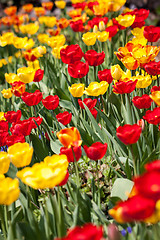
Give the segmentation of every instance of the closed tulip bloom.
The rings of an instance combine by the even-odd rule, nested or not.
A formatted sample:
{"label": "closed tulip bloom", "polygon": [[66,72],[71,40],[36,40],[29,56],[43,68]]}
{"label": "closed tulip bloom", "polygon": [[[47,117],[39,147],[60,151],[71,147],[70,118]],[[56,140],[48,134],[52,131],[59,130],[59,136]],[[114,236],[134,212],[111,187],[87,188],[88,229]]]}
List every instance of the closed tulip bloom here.
{"label": "closed tulip bloom", "polygon": [[10,160],[8,154],[5,152],[1,151],[0,154],[0,167],[1,165],[0,170],[0,174],[4,174],[8,172],[10,164]]}
{"label": "closed tulip bloom", "polygon": [[[68,147],[61,147],[60,150],[60,154],[63,154],[67,156],[68,163],[69,162],[75,162],[75,159],[77,162],[80,158],[82,154],[81,146],[77,146],[79,147],[66,148]],[[74,156],[73,154],[74,151]]]}
{"label": "closed tulip bloom", "polygon": [[8,178],[1,179],[0,182],[0,205],[9,205],[16,201],[19,197],[20,194],[19,183],[18,179],[14,179],[7,177]]}
{"label": "closed tulip bloom", "polygon": [[70,88],[69,86],[69,91],[72,95],[74,97],[81,97],[84,93],[84,84],[79,83],[77,84],[72,84]]}
{"label": "closed tulip bloom", "polygon": [[150,97],[160,108],[160,91],[153,91],[150,96]]}
{"label": "closed tulip bloom", "polygon": [[68,67],[68,72],[71,77],[76,78],[82,78],[88,74],[89,70],[89,68],[88,63],[84,63],[84,62],[79,61],[77,62],[72,63],[74,64],[69,64]]}
{"label": "closed tulip bloom", "polygon": [[145,26],[144,31],[143,33],[145,38],[150,42],[157,42],[160,37],[160,27],[156,27],[156,26],[151,25],[149,26]]}
{"label": "closed tulip bloom", "polygon": [[113,87],[113,92],[117,94],[121,94],[130,93],[136,88],[137,79],[136,81],[129,81],[125,82],[121,81],[115,83],[115,85]]}
{"label": "closed tulip bloom", "polygon": [[19,68],[17,71],[17,74],[20,79],[21,82],[25,83],[29,83],[33,81],[34,79],[35,74],[35,70],[33,68],[27,67],[21,67],[23,68]]}
{"label": "closed tulip bloom", "polygon": [[94,108],[97,102],[97,99],[93,99],[93,100],[90,98],[86,98],[82,101],[81,99],[78,99],[79,106],[83,109],[85,109],[84,104],[90,109],[90,110]]}
{"label": "closed tulip bloom", "polygon": [[71,121],[72,115],[73,114],[68,112],[68,111],[65,111],[65,112],[57,114],[56,117],[58,121],[64,125],[66,125],[70,123]]}
{"label": "closed tulip bloom", "polygon": [[6,89],[3,89],[1,92],[3,96],[3,97],[8,99],[12,97],[12,89],[10,88]]}
{"label": "closed tulip bloom", "polygon": [[132,101],[135,107],[139,108],[137,109],[141,109],[150,108],[151,106],[152,100],[149,95],[145,94],[144,95],[140,96],[142,97],[136,96],[132,99]]}
{"label": "closed tulip bloom", "polygon": [[88,87],[87,89],[86,87],[84,93],[90,96],[97,96],[102,95],[107,91],[109,84],[107,82],[103,81],[99,83],[97,82],[91,82]]}
{"label": "closed tulip bloom", "polygon": [[62,144],[65,147],[69,148],[73,146],[73,147],[75,146],[76,147],[81,146],[82,142],[80,134],[77,128],[73,127],[69,128],[67,128],[60,130],[57,134],[57,136],[59,140]]}
{"label": "closed tulip bloom", "polygon": [[105,70],[98,71],[98,77],[100,81],[106,81],[109,85],[113,80],[113,78],[111,74],[111,69],[103,69]]}
{"label": "closed tulip bloom", "polygon": [[155,125],[160,124],[160,107],[156,107],[158,108],[154,108],[151,112],[151,110],[146,111],[146,113],[144,117],[143,115],[143,119],[145,119],[148,123],[153,124]]}
{"label": "closed tulip bloom", "polygon": [[31,187],[35,189],[39,189],[52,188],[54,187],[63,181],[65,177],[67,172],[68,164],[67,157],[64,155],[55,155],[47,157],[46,157],[43,162],[37,163],[35,164],[31,167],[27,167],[17,173],[17,177],[21,179],[22,182]]}
{"label": "closed tulip bloom", "polygon": [[97,143],[94,143],[89,147],[86,145],[83,146],[84,149],[88,158],[90,158],[92,160],[98,160],[103,158],[106,153],[107,149],[107,143],[103,144],[99,142],[95,142]]}
{"label": "closed tulip bloom", "polygon": [[85,60],[87,61],[90,66],[98,66],[100,65],[104,62],[105,54],[102,50],[102,53],[98,53],[94,50],[88,50],[84,55]]}
{"label": "closed tulip bloom", "polygon": [[51,95],[47,96],[44,100],[43,98],[42,103],[46,109],[51,110],[55,110],[59,105],[59,97],[56,95],[52,96],[54,95]]}
{"label": "closed tulip bloom", "polygon": [[123,72],[120,66],[118,64],[116,65],[111,66],[111,74],[113,78],[113,79],[118,80],[122,77],[122,74]]}
{"label": "closed tulip bloom", "polygon": [[31,106],[37,105],[41,102],[43,97],[42,93],[38,90],[37,90],[33,93],[29,93],[27,92],[23,93],[21,97],[22,99],[26,104],[26,105]]}
{"label": "closed tulip bloom", "polygon": [[29,165],[32,159],[33,151],[33,147],[32,147],[27,143],[22,143],[18,142],[20,143],[16,143],[8,148],[8,154],[11,161],[17,168],[19,168]]}
{"label": "closed tulip bloom", "polygon": [[21,117],[21,110],[16,111],[18,112],[13,111],[9,111],[5,113],[4,114],[5,117],[8,122],[11,123],[19,121]]}
{"label": "closed tulip bloom", "polygon": [[96,43],[97,35],[96,33],[92,32],[88,32],[84,34],[83,33],[82,39],[84,43],[88,46],[94,45]]}
{"label": "closed tulip bloom", "polygon": [[44,71],[45,70],[38,69],[35,73],[33,82],[39,82],[43,79]]}
{"label": "closed tulip bloom", "polygon": [[[149,217],[154,213],[155,209],[155,201],[151,199],[146,198],[142,195],[136,195],[123,202],[119,202],[115,207],[109,210],[109,214],[118,222],[120,223],[124,223],[136,221],[143,221]],[[145,186],[147,185],[145,184],[144,184]]]}
{"label": "closed tulip bloom", "polygon": [[73,45],[70,45],[63,49],[61,49],[60,54],[62,62],[68,64],[72,64],[77,61],[80,61],[84,54],[83,53],[79,45],[77,44]]}
{"label": "closed tulip bloom", "polygon": [[136,124],[130,125],[131,124],[126,124],[123,126],[119,126],[116,130],[117,137],[126,145],[134,144],[135,143],[139,140],[142,130],[140,126]]}
{"label": "closed tulip bloom", "polygon": [[155,76],[160,74],[160,61],[158,62],[153,62],[155,61],[147,63],[144,65],[144,67],[145,71],[150,75],[151,75]]}

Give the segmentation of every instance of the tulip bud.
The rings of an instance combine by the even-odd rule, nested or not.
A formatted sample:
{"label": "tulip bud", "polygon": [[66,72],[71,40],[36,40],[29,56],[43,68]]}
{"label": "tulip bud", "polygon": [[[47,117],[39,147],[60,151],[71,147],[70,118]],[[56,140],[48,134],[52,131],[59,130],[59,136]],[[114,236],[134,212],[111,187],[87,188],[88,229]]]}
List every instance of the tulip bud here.
{"label": "tulip bud", "polygon": [[144,130],[145,126],[144,120],[142,119],[141,119],[137,121],[137,125],[138,125],[142,128],[142,132]]}
{"label": "tulip bud", "polygon": [[105,24],[102,20],[100,23],[99,21],[99,29],[100,31],[104,31],[106,27],[105,28]]}
{"label": "tulip bud", "polygon": [[96,25],[94,25],[93,30],[94,33],[97,33],[98,31],[98,26]]}
{"label": "tulip bud", "polygon": [[122,70],[118,64],[111,67],[111,73],[112,77],[116,80],[119,80],[121,78],[122,74]]}
{"label": "tulip bud", "polygon": [[120,234],[116,225],[114,224],[109,224],[108,229],[108,240],[120,240],[121,238],[120,239]]}

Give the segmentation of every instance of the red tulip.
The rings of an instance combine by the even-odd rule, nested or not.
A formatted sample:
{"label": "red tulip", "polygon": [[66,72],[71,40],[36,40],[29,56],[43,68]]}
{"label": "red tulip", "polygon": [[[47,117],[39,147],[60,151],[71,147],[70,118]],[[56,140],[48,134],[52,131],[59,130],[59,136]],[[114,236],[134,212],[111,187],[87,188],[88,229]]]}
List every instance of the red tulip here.
{"label": "red tulip", "polygon": [[93,19],[88,21],[88,24],[92,29],[95,25],[99,27],[99,24],[102,20],[106,26],[107,23],[108,21],[108,18],[106,17],[94,17]]}
{"label": "red tulip", "polygon": [[155,91],[160,91],[160,86],[153,86],[151,90],[151,93]]}
{"label": "red tulip", "polygon": [[155,76],[160,74],[160,61],[158,62],[150,62],[145,64],[144,67],[145,71],[150,75],[151,75]]}
{"label": "red tulip", "polygon": [[113,80],[113,78],[111,74],[111,69],[103,69],[105,70],[98,71],[98,77],[100,81],[104,81],[108,82],[109,85]]}
{"label": "red tulip", "polygon": [[88,223],[83,226],[82,227],[78,226],[69,231],[66,237],[54,239],[57,240],[103,240],[103,228],[100,226],[96,226],[91,223]]}
{"label": "red tulip", "polygon": [[34,80],[32,81],[36,82],[39,82],[43,79],[44,71],[45,70],[38,69],[35,73]]}
{"label": "red tulip", "polygon": [[117,34],[118,30],[118,26],[116,25],[111,26],[107,27],[105,31],[109,32],[109,38],[111,38],[115,36]]}
{"label": "red tulip", "polygon": [[[43,119],[41,117],[31,117],[27,120],[30,121],[32,123],[32,127],[33,129],[37,128],[37,125],[39,126],[42,123]],[[38,124],[36,125],[36,124]],[[36,123],[35,123],[36,122]]]}
{"label": "red tulip", "polygon": [[65,112],[57,114],[56,117],[58,121],[64,125],[66,125],[70,123],[71,121],[72,115],[73,114],[68,112],[68,111],[65,111]]}
{"label": "red tulip", "polygon": [[145,38],[150,42],[157,42],[160,37],[160,27],[156,27],[156,26],[151,25],[149,26],[145,26],[144,31],[143,33]]}
{"label": "red tulip", "polygon": [[134,81],[130,80],[132,81],[128,81],[126,82],[120,81],[116,83],[115,84],[113,87],[113,92],[119,94],[131,93],[135,88],[136,86],[137,80]]}
{"label": "red tulip", "polygon": [[13,135],[7,136],[6,140],[6,144],[8,147],[16,143],[21,142],[21,143],[25,142],[25,138],[24,135],[18,134],[20,135]]}
{"label": "red tulip", "polygon": [[9,126],[8,127],[8,122],[3,120],[1,121],[0,122],[0,133],[7,132],[8,132]]}
{"label": "red tulip", "polygon": [[15,96],[20,97],[25,91],[25,83],[18,81],[19,82],[15,82],[11,84],[12,87],[12,91]]}
{"label": "red tulip", "polygon": [[100,65],[104,62],[105,54],[103,50],[102,53],[98,53],[94,50],[88,50],[84,55],[85,60],[87,61],[90,66],[98,66]]}
{"label": "red tulip", "polygon": [[68,65],[68,72],[71,77],[76,78],[82,78],[87,75],[88,71],[89,73],[89,68],[88,63],[84,63],[84,62],[79,61],[77,62],[76,62],[73,64]]}
{"label": "red tulip", "polygon": [[153,124],[155,125],[160,124],[160,107],[156,107],[158,108],[154,108],[151,112],[151,110],[146,111],[146,113],[144,117],[143,115],[143,119],[145,119],[148,123]]}
{"label": "red tulip", "polygon": [[93,100],[90,98],[86,98],[82,101],[81,99],[78,99],[79,106],[83,109],[85,109],[84,104],[90,109],[90,110],[94,108],[97,102],[97,99],[93,99]]}
{"label": "red tulip", "polygon": [[80,61],[84,54],[83,53],[81,49],[78,44],[74,44],[76,45],[70,45],[65,48],[61,49],[60,54],[62,62],[68,64],[72,64],[77,61]]}
{"label": "red tulip", "polygon": [[149,108],[151,107],[151,103],[154,101],[148,96],[150,95],[145,94],[144,95],[140,96],[142,97],[136,96],[132,99],[132,101],[135,107],[137,107],[139,109]]}
{"label": "red tulip", "polygon": [[59,104],[59,97],[57,95],[51,96],[53,95],[51,95],[47,96],[44,100],[43,98],[42,103],[46,109],[51,110],[53,110],[57,108]]}
{"label": "red tulip", "polygon": [[21,95],[22,100],[27,104],[25,105],[32,106],[36,105],[40,103],[43,97],[41,92],[38,90],[37,90],[33,93],[26,92]]}
{"label": "red tulip", "polygon": [[72,6],[76,9],[80,9],[84,10],[85,6],[86,8],[87,3],[85,2],[80,3],[72,4]]}
{"label": "red tulip", "polygon": [[70,22],[70,26],[74,32],[82,32],[84,30],[83,21],[82,20],[78,20],[76,21],[72,21]]}
{"label": "red tulip", "polygon": [[97,118],[98,111],[94,108],[92,109],[90,109],[91,114],[92,114],[95,119]]}
{"label": "red tulip", "polygon": [[136,143],[140,137],[142,130],[140,126],[136,124],[130,125],[131,124],[126,124],[123,126],[119,126],[116,130],[117,134],[116,132],[118,138],[125,144],[127,145]]}
{"label": "red tulip", "polygon": [[6,144],[6,140],[9,135],[9,133],[7,132],[0,132],[0,147],[3,146],[7,145]]}
{"label": "red tulip", "polygon": [[145,169],[148,171],[159,171],[160,173],[160,160],[153,160],[155,161],[145,164]]}
{"label": "red tulip", "polygon": [[21,116],[21,110],[16,111],[18,112],[13,111],[9,111],[6,113],[4,113],[4,116],[6,120],[10,123],[16,122],[20,120]]}
{"label": "red tulip", "polygon": [[[79,160],[82,154],[81,146],[77,146],[79,147],[66,148],[68,147],[61,147],[60,152],[60,154],[65,154],[67,157],[68,162],[74,162],[75,160],[74,161],[74,156],[75,156],[77,162]],[[74,151],[74,155],[73,154]]]}
{"label": "red tulip", "polygon": [[13,123],[11,128],[10,129],[11,133],[14,135],[19,135],[21,134],[25,136],[30,135],[32,128],[33,124],[32,121],[27,119],[28,120],[19,121],[15,123]]}
{"label": "red tulip", "polygon": [[101,142],[95,142],[97,143],[93,143],[89,148],[87,145],[84,145],[84,149],[86,153],[87,157],[93,160],[98,160],[103,158],[106,153],[107,149],[107,143],[102,144]]}

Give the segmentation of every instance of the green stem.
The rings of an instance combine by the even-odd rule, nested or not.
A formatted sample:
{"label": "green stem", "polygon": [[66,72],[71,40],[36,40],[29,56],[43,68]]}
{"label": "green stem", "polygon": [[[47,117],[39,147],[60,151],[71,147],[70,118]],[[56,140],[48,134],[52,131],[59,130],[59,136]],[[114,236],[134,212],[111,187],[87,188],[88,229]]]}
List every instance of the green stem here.
{"label": "green stem", "polygon": [[98,196],[97,203],[99,204],[97,204],[99,208],[101,208],[100,203],[101,202],[100,199],[100,190],[99,177],[99,160],[97,160],[96,163],[96,167],[97,173],[96,171],[97,175],[96,173],[97,177],[97,186],[98,192],[97,190]]}
{"label": "green stem", "polygon": [[137,175],[136,162],[133,150],[133,145],[131,144],[132,145],[128,145],[130,146],[130,150],[132,155],[133,166],[134,170],[134,175],[136,176]]}
{"label": "green stem", "polygon": [[75,171],[76,175],[77,187],[80,188],[81,184],[80,180],[79,175],[78,167],[75,155],[73,148],[74,147],[71,147],[74,159],[74,163]]}

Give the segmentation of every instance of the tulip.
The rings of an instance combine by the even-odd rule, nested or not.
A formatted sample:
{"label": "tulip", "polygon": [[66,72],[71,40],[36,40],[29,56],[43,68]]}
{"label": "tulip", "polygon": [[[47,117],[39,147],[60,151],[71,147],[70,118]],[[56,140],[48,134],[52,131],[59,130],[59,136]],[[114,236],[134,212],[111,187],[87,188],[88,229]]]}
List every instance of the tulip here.
{"label": "tulip", "polygon": [[90,98],[86,98],[82,101],[81,99],[78,99],[79,106],[83,109],[85,109],[84,104],[90,109],[90,110],[94,108],[97,102],[97,99],[93,99],[93,100]]}
{"label": "tulip", "polygon": [[12,163],[18,168],[19,168],[29,165],[32,159],[33,151],[33,147],[29,146],[29,144],[27,143],[22,143],[18,142],[20,143],[16,143],[8,148],[8,151],[9,157]]}
{"label": "tulip", "polygon": [[33,9],[33,4],[26,4],[22,6],[22,8],[26,13],[30,13]]}
{"label": "tulip", "polygon": [[45,70],[38,69],[35,73],[34,80],[32,81],[36,82],[39,82],[43,79],[44,71]]}
{"label": "tulip", "polygon": [[[81,146],[77,146],[79,147],[66,148],[68,147],[61,147],[60,150],[60,154],[63,154],[67,156],[68,163],[69,162],[75,162],[75,158],[77,162],[80,158],[82,154]],[[74,151],[74,155],[73,153]]]}
{"label": "tulip", "polygon": [[160,91],[153,91],[150,96],[150,97],[160,108]]}
{"label": "tulip", "polygon": [[123,126],[119,126],[116,130],[117,137],[126,145],[134,144],[135,143],[139,140],[142,130],[140,126],[136,124],[130,125],[131,124],[126,124]]}
{"label": "tulip", "polygon": [[42,2],[42,6],[44,9],[49,11],[52,10],[53,4],[54,3],[50,1],[48,2]]}
{"label": "tulip", "polygon": [[57,8],[64,9],[66,5],[66,2],[64,1],[55,1],[55,4]]}
{"label": "tulip", "polygon": [[34,11],[37,17],[45,15],[45,9],[42,7],[34,7]]}
{"label": "tulip", "polygon": [[32,129],[33,123],[29,120],[22,120],[24,121],[19,121],[15,123],[13,123],[11,128],[10,129],[11,133],[14,135],[19,135],[21,134],[25,136],[30,135]]}
{"label": "tulip", "polygon": [[90,96],[97,96],[102,95],[107,91],[109,84],[107,82],[103,81],[99,83],[97,82],[91,82],[88,87],[87,89],[86,87],[84,93]]}
{"label": "tulip", "polygon": [[18,112],[13,111],[9,111],[6,113],[4,113],[4,116],[9,123],[16,122],[20,120],[21,116],[21,110],[16,111]]}
{"label": "tulip", "polygon": [[68,64],[72,64],[77,61],[80,61],[83,56],[83,53],[81,49],[78,44],[74,44],[76,45],[70,45],[63,49],[61,49],[60,54],[62,62]]}
{"label": "tulip", "polygon": [[88,33],[83,34],[82,39],[84,43],[88,46],[94,45],[96,42],[97,37],[96,33],[90,32],[86,32]]}
{"label": "tulip", "polygon": [[156,26],[151,25],[149,26],[145,26],[144,31],[143,33],[145,38],[150,42],[157,42],[160,37],[160,27],[156,27]]}
{"label": "tulip", "polygon": [[63,181],[66,175],[67,171],[68,164],[67,157],[64,155],[52,155],[54,156],[49,156],[44,159],[44,162],[34,164],[32,167],[29,167],[25,168],[17,173],[17,177],[21,179],[22,182],[26,184],[35,189],[39,189],[52,188],[54,187]]}
{"label": "tulip", "polygon": [[7,145],[6,144],[6,139],[9,135],[9,133],[7,132],[0,132],[0,147],[3,146]]}
{"label": "tulip", "polygon": [[4,174],[8,172],[10,164],[10,160],[8,154],[5,152],[1,151],[0,154],[0,166],[1,166],[0,170],[0,174]]}
{"label": "tulip", "polygon": [[144,117],[143,115],[143,119],[145,119],[148,123],[153,124],[155,125],[160,124],[160,107],[156,107],[158,108],[154,108],[151,112],[151,110],[146,111],[146,113]]}
{"label": "tulip", "polygon": [[152,100],[150,96],[146,94],[142,95],[141,97],[137,96],[135,96],[132,100],[132,101],[134,105],[135,106],[139,109],[150,108],[151,106]]}
{"label": "tulip", "polygon": [[22,99],[26,104],[26,105],[31,106],[37,105],[41,102],[43,97],[41,92],[38,90],[37,90],[33,93],[29,93],[27,92],[23,93],[21,97]]}
{"label": "tulip", "polygon": [[118,80],[121,78],[122,74],[122,70],[118,64],[111,67],[111,74],[113,78],[113,79]]}
{"label": "tulip", "polygon": [[95,160],[95,161],[103,158],[106,153],[107,149],[107,143],[103,144],[99,142],[95,142],[97,143],[94,143],[89,147],[85,145],[83,147],[86,153],[87,157],[91,159],[91,160]]}
{"label": "tulip", "polygon": [[68,169],[65,177],[63,181],[58,184],[58,186],[62,186],[66,184],[68,180],[69,176],[69,174]]}
{"label": "tulip", "polygon": [[100,81],[106,81],[109,85],[113,80],[113,78],[111,74],[111,69],[103,69],[105,70],[98,71],[98,77]]}
{"label": "tulip", "polygon": [[87,61],[90,66],[98,66],[100,65],[104,62],[105,54],[102,50],[102,53],[98,53],[94,50],[88,50],[84,55],[85,60]]}
{"label": "tulip", "polygon": [[135,88],[137,83],[137,80],[133,81],[132,80],[130,81],[124,82],[122,81],[116,82],[114,86],[113,87],[113,92],[117,94],[121,94],[130,93],[133,91],[134,91]]}
{"label": "tulip", "polygon": [[7,132],[8,132],[9,126],[8,127],[8,122],[4,120],[3,120],[1,121],[0,122],[0,133]]}
{"label": "tulip", "polygon": [[66,40],[65,36],[62,34],[60,35],[51,37],[50,39],[49,37],[48,44],[49,46],[53,48],[56,47],[60,47],[64,45]]}
{"label": "tulip", "polygon": [[1,179],[0,182],[0,205],[9,205],[16,201],[19,197],[20,194],[19,183],[18,179],[14,179],[7,177],[8,178]]}
{"label": "tulip", "polygon": [[57,134],[57,136],[59,140],[62,144],[65,147],[69,148],[73,146],[73,147],[75,146],[76,147],[81,146],[82,142],[80,134],[77,128],[73,127],[69,128],[67,128],[60,130]]}
{"label": "tulip", "polygon": [[118,30],[118,26],[114,25],[112,26],[110,26],[105,29],[105,31],[109,32],[109,38],[111,38],[115,36],[117,34]]}
{"label": "tulip", "polygon": [[3,97],[8,99],[12,97],[12,92],[11,88],[7,88],[9,89],[3,89],[1,92],[3,96]]}
{"label": "tulip", "polygon": [[160,61],[158,62],[153,62],[155,61],[147,63],[144,65],[144,67],[145,71],[150,75],[151,75],[155,76],[160,74]]}
{"label": "tulip", "polygon": [[131,56],[127,56],[121,59],[121,60],[125,67],[130,70],[135,70],[139,65],[138,61],[133,57]]}
{"label": "tulip", "polygon": [[5,79],[9,84],[13,84],[12,83],[20,81],[20,78],[14,73],[8,73],[10,74],[6,73],[5,74]]}
{"label": "tulip", "polygon": [[76,21],[72,21],[70,22],[70,26],[74,32],[82,32],[84,30],[83,21],[82,20],[78,20]]}
{"label": "tulip", "polygon": [[18,135],[8,135],[6,138],[6,145],[9,147],[15,144],[16,143],[20,143],[18,142],[23,143],[25,142],[25,138],[24,135],[20,134]]}
{"label": "tulip", "polygon": [[56,117],[58,121],[64,125],[66,125],[70,123],[71,121],[72,115],[73,114],[68,112],[68,111],[65,111],[65,112],[57,114]]}
{"label": "tulip", "polygon": [[72,95],[74,97],[81,97],[84,93],[84,84],[79,83],[77,84],[72,84],[70,88],[69,86],[69,91]]}
{"label": "tulip", "polygon": [[68,72],[71,77],[76,78],[82,78],[88,74],[89,70],[89,68],[88,63],[84,63],[84,62],[79,61],[77,62],[72,63],[74,64],[69,64],[68,67]]}
{"label": "tulip", "polygon": [[25,83],[18,81],[20,82],[15,82],[11,84],[12,88],[12,91],[15,96],[20,97],[25,91]]}
{"label": "tulip", "polygon": [[123,15],[118,15],[120,16],[116,17],[116,21],[118,21],[118,23],[122,26],[126,28],[132,25],[135,19],[135,15],[131,16],[133,15],[127,15],[129,14],[125,15],[121,16]]}
{"label": "tulip", "polygon": [[59,105],[59,97],[56,95],[53,96],[51,95],[47,96],[46,98],[42,100],[42,103],[46,109],[51,110],[55,110]]}
{"label": "tulip", "polygon": [[17,11],[17,7],[15,6],[11,6],[9,7],[4,9],[4,13],[9,16],[11,16],[15,15]]}
{"label": "tulip", "polygon": [[25,83],[29,83],[33,81],[34,79],[35,74],[35,70],[33,68],[27,67],[21,67],[23,68],[19,68],[17,71],[18,74],[17,74],[20,79],[21,82]]}

